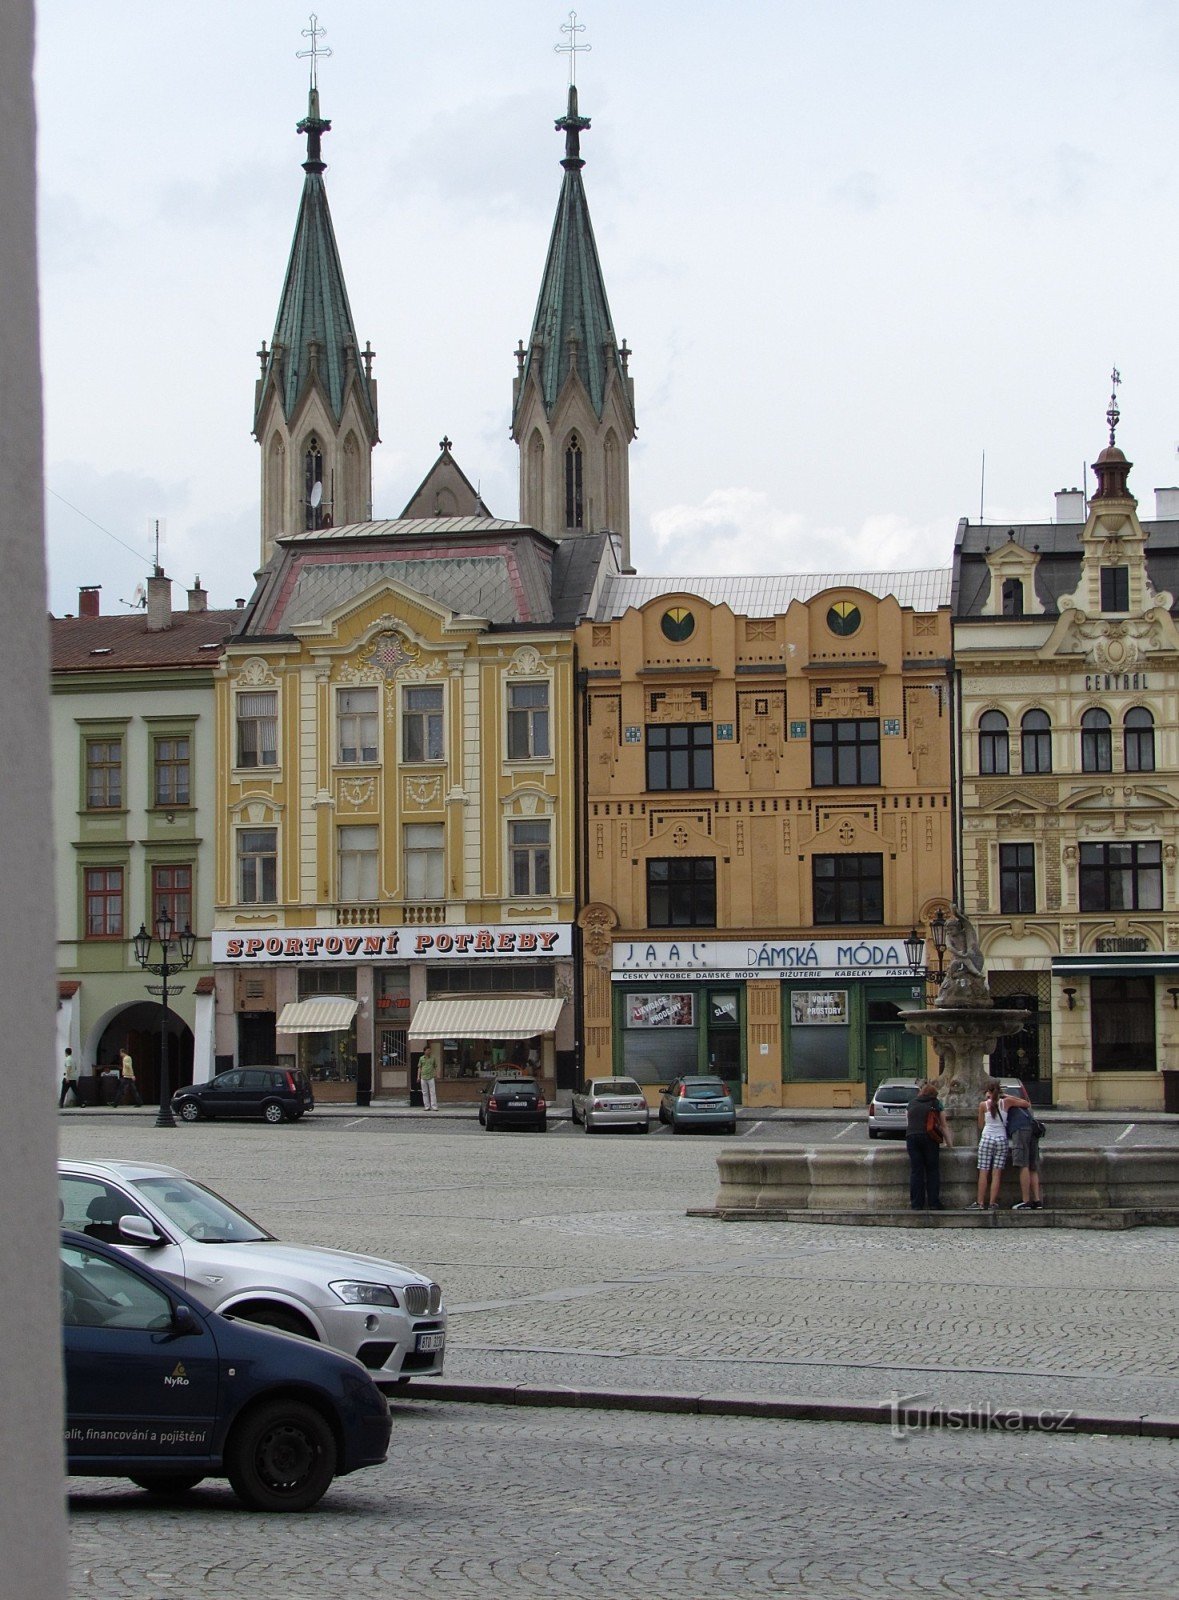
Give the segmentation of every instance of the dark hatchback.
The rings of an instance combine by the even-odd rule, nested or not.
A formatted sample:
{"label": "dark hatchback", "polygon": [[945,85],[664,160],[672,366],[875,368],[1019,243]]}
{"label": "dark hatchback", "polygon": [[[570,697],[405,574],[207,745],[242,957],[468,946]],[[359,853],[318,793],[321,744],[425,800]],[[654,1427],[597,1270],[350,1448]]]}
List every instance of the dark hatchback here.
{"label": "dark hatchback", "polygon": [[533,1079],[522,1077],[501,1077],[490,1082],[484,1090],[479,1110],[479,1122],[489,1131],[499,1128],[529,1129],[544,1132],[547,1127],[547,1104],[539,1084]]}
{"label": "dark hatchback", "polygon": [[299,1070],[277,1067],[245,1067],[223,1072],[207,1082],[182,1088],[172,1096],[171,1105],[174,1114],[189,1122],[207,1118],[260,1118],[274,1124],[298,1119],[314,1107],[314,1094],[307,1076]]}
{"label": "dark hatchback", "polygon": [[119,1250],[70,1230],[61,1234],[63,1348],[66,1388],[66,1449],[68,1473],[83,1476],[125,1476],[150,1493],[166,1497],[182,1495],[207,1476],[227,1477],[239,1498],[254,1511],[303,1511],[317,1503],[335,1478],[386,1460],[391,1424],[387,1403],[367,1372],[355,1360],[311,1342],[219,1316]]}

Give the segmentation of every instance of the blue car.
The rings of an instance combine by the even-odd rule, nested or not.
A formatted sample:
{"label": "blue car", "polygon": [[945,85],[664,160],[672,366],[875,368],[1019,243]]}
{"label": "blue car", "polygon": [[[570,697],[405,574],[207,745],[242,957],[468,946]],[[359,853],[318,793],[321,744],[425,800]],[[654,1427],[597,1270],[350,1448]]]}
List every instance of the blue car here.
{"label": "blue car", "polygon": [[303,1511],[317,1503],[335,1478],[386,1460],[391,1424],[387,1403],[360,1362],[311,1342],[221,1317],[121,1251],[74,1232],[63,1231],[61,1238],[63,1348],[66,1386],[66,1448],[68,1473],[83,1476],[124,1476],[156,1496],[182,1495],[207,1476],[227,1477],[237,1496],[252,1510]]}

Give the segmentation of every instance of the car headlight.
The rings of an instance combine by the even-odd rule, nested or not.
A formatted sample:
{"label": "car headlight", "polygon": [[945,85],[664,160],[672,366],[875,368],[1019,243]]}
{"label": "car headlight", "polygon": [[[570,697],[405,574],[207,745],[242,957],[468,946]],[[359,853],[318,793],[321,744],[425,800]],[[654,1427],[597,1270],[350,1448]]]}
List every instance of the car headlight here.
{"label": "car headlight", "polygon": [[347,1304],[362,1305],[379,1305],[395,1307],[399,1306],[399,1301],[392,1288],[385,1284],[347,1280],[332,1282],[329,1286],[333,1293]]}

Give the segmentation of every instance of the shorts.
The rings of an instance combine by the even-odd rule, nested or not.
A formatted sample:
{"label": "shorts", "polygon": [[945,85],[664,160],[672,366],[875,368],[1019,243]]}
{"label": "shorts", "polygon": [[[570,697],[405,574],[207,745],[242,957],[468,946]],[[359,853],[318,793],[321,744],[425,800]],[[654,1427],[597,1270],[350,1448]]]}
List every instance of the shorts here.
{"label": "shorts", "polygon": [[978,1145],[977,1166],[979,1171],[1001,1171],[1006,1167],[1008,1155],[1008,1144],[1005,1136],[985,1131]]}
{"label": "shorts", "polygon": [[1026,1168],[1031,1171],[1038,1171],[1040,1166],[1039,1142],[1030,1126],[1023,1126],[1010,1135],[1010,1142],[1013,1165],[1017,1168]]}

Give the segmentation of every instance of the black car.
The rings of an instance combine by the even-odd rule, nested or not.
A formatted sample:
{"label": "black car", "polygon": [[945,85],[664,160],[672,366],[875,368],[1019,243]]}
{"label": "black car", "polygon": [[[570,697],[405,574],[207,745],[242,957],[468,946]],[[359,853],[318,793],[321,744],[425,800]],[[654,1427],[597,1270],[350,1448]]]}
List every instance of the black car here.
{"label": "black car", "polygon": [[479,1122],[489,1131],[498,1128],[519,1128],[545,1132],[547,1127],[547,1105],[539,1083],[530,1077],[506,1076],[494,1079],[484,1088],[479,1111]]}
{"label": "black car", "polygon": [[125,1476],[150,1493],[162,1496],[182,1495],[207,1476],[227,1476],[238,1497],[253,1510],[302,1511],[317,1503],[335,1478],[386,1460],[391,1424],[387,1403],[360,1362],[317,1344],[219,1316],[122,1251],[70,1230],[61,1233],[63,1347],[66,1388],[66,1449],[68,1473],[83,1476]]}
{"label": "black car", "polygon": [[211,1080],[179,1089],[171,1098],[173,1113],[192,1123],[202,1118],[257,1117],[275,1124],[300,1118],[314,1106],[314,1095],[308,1078],[300,1071],[288,1068],[251,1066],[220,1073]]}

